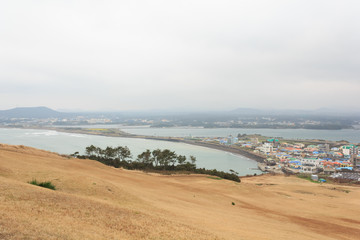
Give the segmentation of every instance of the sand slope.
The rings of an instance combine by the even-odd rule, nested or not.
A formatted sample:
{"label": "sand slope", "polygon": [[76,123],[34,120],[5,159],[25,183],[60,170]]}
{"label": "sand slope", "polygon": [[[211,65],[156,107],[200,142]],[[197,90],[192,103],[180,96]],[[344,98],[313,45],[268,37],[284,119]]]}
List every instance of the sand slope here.
{"label": "sand slope", "polygon": [[[242,179],[242,184],[224,180],[215,180],[202,175],[190,175],[164,176],[112,168],[90,160],[68,159],[52,153],[22,146],[0,145],[0,239],[358,239],[360,235],[360,189],[356,187],[312,183],[295,177],[269,176]],[[59,189],[54,191],[31,185],[26,182],[36,178],[40,181],[50,181]]]}

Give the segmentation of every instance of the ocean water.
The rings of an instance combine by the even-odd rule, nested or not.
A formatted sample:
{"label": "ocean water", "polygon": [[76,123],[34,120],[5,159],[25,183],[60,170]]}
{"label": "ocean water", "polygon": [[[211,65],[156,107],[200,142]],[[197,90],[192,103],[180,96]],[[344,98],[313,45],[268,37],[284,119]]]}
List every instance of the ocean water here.
{"label": "ocean water", "polygon": [[177,137],[226,137],[230,135],[236,136],[239,134],[258,134],[271,137],[282,137],[288,139],[321,139],[333,141],[345,140],[354,143],[360,143],[360,124],[354,129],[330,130],[293,129],[264,129],[228,128],[207,128],[185,127],[161,128],[151,128],[148,126],[125,126],[118,124],[109,125],[99,124],[97,125],[87,125],[65,126],[58,126],[61,127],[71,127],[94,128],[117,128],[129,133],[134,134],[152,136]]}
{"label": "ocean water", "polygon": [[242,156],[218,150],[181,143],[151,140],[126,138],[109,137],[89,135],[67,133],[45,130],[17,129],[12,129],[0,128],[0,143],[29,146],[50,151],[66,154],[70,154],[78,151],[83,154],[86,147],[92,144],[104,148],[107,146],[128,146],[133,155],[133,160],[139,154],[147,149],[153,150],[158,148],[163,149],[169,149],[177,153],[189,157],[191,154],[197,158],[197,166],[209,169],[215,169],[225,171],[232,169],[236,171],[241,175],[253,174],[255,173],[259,174],[260,170],[253,170],[257,168],[257,162]]}
{"label": "ocean water", "polygon": [[209,128],[211,129],[203,128],[160,128],[138,127],[130,127],[116,126],[126,132],[134,134],[143,135],[161,136],[182,137],[186,137],[190,136],[195,137],[226,137],[229,135],[237,136],[239,134],[259,134],[264,136],[275,137],[282,137],[288,139],[321,139],[335,141],[344,140],[348,141],[352,143],[360,143],[360,129],[325,130],[294,129],[255,129],[233,128]]}

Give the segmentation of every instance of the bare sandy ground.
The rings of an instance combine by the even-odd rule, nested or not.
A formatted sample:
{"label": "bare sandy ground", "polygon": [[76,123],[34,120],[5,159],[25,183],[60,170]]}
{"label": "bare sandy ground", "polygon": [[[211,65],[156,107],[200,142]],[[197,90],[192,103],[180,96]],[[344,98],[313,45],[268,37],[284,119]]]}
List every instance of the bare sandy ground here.
{"label": "bare sandy ground", "polygon": [[[166,176],[112,168],[90,160],[70,159],[48,152],[21,146],[0,145],[0,239],[295,239],[360,239],[360,187],[312,183],[295,177],[273,176],[264,176],[242,179],[241,183],[224,180],[215,180],[203,175],[188,175]],[[54,191],[28,184],[33,178],[39,181],[50,181],[58,188]]]}

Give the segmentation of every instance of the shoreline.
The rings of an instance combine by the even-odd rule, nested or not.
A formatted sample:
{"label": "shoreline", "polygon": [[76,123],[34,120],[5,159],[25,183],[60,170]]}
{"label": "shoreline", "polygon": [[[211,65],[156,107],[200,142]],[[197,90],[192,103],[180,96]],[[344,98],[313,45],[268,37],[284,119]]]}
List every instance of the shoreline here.
{"label": "shoreline", "polygon": [[[249,159],[263,164],[266,159],[266,156],[248,150],[233,146],[223,145],[195,140],[191,140],[180,137],[167,137],[155,136],[139,135],[127,133],[119,129],[115,128],[83,128],[67,127],[63,128],[59,127],[51,127],[33,126],[11,127],[1,126],[1,128],[10,128],[42,130],[49,130],[59,132],[71,133],[78,134],[93,135],[109,137],[134,138],[153,140],[173,142],[179,142],[187,144],[209,148],[236,154]],[[333,141],[318,139],[303,139],[291,140],[290,138],[289,141],[303,142],[317,144],[322,144],[327,143],[333,146],[339,146],[350,143],[345,141]],[[288,139],[282,139],[287,141]]]}
{"label": "shoreline", "polygon": [[[109,137],[134,138],[142,139],[163,141],[184,143],[187,144],[214,149],[231,153],[237,154],[241,156],[257,162],[262,164],[267,157],[241,149],[232,147],[230,146],[214,144],[197,141],[188,140],[176,137],[161,137],[141,135],[130,134],[120,130],[116,129],[103,129],[107,131],[99,131],[99,129],[93,128],[94,129],[88,128],[67,128],[45,127],[19,127],[18,129],[48,130],[59,132],[79,134],[92,135],[102,136]],[[1,128],[6,128],[5,126]]]}

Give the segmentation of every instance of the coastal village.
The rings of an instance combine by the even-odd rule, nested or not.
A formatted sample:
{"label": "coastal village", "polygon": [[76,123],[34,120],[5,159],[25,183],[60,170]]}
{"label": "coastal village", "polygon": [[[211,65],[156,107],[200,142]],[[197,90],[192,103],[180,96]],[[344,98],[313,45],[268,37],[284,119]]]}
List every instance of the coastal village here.
{"label": "coastal village", "polygon": [[301,140],[298,141],[273,138],[268,138],[258,135],[243,135],[239,134],[238,137],[229,136],[225,138],[216,137],[212,138],[197,138],[198,141],[226,146],[229,148],[242,149],[259,157],[263,157],[263,161],[259,161],[258,168],[264,172],[296,174],[307,174],[312,175],[313,180],[319,180],[326,181],[323,179],[319,179],[317,174],[327,175],[332,178],[341,179],[352,181],[360,181],[360,157],[359,152],[360,146],[352,144],[343,144],[336,142],[328,142],[315,144],[314,142]]}

